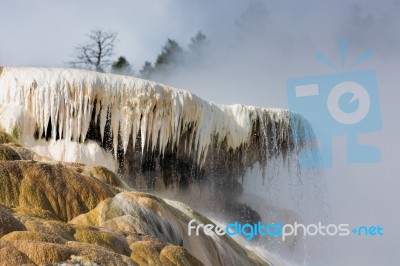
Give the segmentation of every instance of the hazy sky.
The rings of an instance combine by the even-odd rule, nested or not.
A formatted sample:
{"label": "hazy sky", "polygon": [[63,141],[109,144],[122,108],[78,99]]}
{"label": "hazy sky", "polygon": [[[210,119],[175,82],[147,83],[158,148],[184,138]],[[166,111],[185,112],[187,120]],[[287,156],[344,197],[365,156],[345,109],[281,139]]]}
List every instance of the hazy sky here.
{"label": "hazy sky", "polygon": [[[204,57],[198,65],[177,69],[165,82],[169,84],[190,90],[205,99],[221,103],[239,103],[262,106],[287,108],[286,80],[290,78],[325,74],[348,70],[348,66],[366,50],[371,49],[374,56],[353,70],[372,68],[377,72],[383,129],[364,138],[380,148],[382,153],[382,163],[378,165],[346,165],[341,152],[346,149],[344,138],[335,139],[335,167],[326,173],[332,208],[333,221],[361,224],[380,224],[385,227],[386,236],[380,239],[338,239],[332,251],[332,265],[385,265],[393,265],[399,261],[395,257],[400,233],[398,229],[400,176],[397,153],[400,148],[398,118],[400,54],[400,0],[324,1],[310,0],[265,1],[239,0],[190,1],[181,0],[105,1],[52,1],[48,0],[26,1],[10,1],[0,0],[0,66],[29,66],[64,67],[74,53],[74,46],[85,42],[85,34],[94,29],[117,31],[116,56],[124,55],[137,73],[146,59],[153,62],[168,38],[173,38],[186,48],[192,36],[201,30],[207,35],[209,46]],[[324,52],[333,62],[340,64],[338,41],[343,38],[348,40],[348,55],[345,67],[333,69],[315,60],[315,53]]]}
{"label": "hazy sky", "polygon": [[[351,60],[370,47],[380,58],[395,56],[400,50],[399,23],[400,2],[393,0],[376,1],[372,0],[354,1],[300,1],[296,0],[278,1],[229,0],[201,1],[168,0],[160,1],[52,1],[48,0],[28,1],[8,1],[0,0],[0,35],[2,39],[0,43],[0,64],[8,66],[66,66],[74,52],[74,47],[85,42],[85,35],[93,29],[102,29],[119,32],[115,58],[123,54],[131,63],[137,72],[146,60],[154,62],[167,38],[173,38],[186,48],[192,36],[202,29],[209,39],[209,53],[200,69],[178,72],[167,82],[172,85],[188,89],[209,100],[224,103],[241,103],[265,106],[285,106],[286,102],[285,89],[285,79],[292,77],[330,72],[330,69],[314,60],[314,56],[317,51],[323,51],[334,60],[339,60],[337,42],[340,38],[348,38]],[[228,96],[225,89],[231,92]],[[246,93],[242,92],[246,86]]]}

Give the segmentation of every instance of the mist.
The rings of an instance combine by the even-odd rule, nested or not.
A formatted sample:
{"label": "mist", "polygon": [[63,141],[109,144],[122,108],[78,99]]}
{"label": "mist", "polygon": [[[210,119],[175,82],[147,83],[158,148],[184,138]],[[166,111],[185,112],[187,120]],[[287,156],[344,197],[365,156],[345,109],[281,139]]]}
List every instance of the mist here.
{"label": "mist", "polygon": [[[329,238],[329,265],[393,265],[397,263],[396,254],[400,231],[396,227],[400,214],[398,209],[400,181],[397,154],[400,148],[397,102],[400,97],[399,89],[400,49],[400,1],[304,1],[230,1],[226,0],[189,2],[181,0],[128,2],[124,1],[73,1],[56,3],[44,0],[24,3],[1,0],[0,21],[3,26],[0,30],[0,66],[31,66],[64,67],[74,52],[74,47],[85,40],[85,34],[96,28],[115,30],[119,32],[116,56],[123,55],[127,58],[137,73],[146,60],[154,62],[167,38],[175,39],[186,49],[190,39],[200,30],[207,35],[208,44],[201,57],[173,68],[154,77],[156,81],[190,91],[204,99],[223,104],[242,104],[269,107],[289,108],[286,90],[286,80],[291,78],[321,75],[348,71],[351,64],[366,50],[371,49],[373,56],[352,70],[374,69],[377,73],[380,108],[383,130],[359,136],[361,141],[375,146],[380,149],[382,158],[380,164],[359,164],[351,165],[346,162],[346,138],[341,136],[334,139],[333,168],[325,170],[320,177],[326,183],[330,209],[330,222],[358,225],[381,225],[384,229],[384,237],[363,237]],[[345,65],[341,65],[338,42],[341,38],[348,41],[348,51]],[[332,68],[316,60],[316,52],[323,52],[338,68]]]}

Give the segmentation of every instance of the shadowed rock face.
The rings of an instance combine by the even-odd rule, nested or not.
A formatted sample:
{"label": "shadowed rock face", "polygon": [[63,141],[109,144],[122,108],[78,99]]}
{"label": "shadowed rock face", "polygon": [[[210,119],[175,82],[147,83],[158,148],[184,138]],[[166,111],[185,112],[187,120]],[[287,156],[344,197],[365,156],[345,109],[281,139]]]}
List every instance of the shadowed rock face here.
{"label": "shadowed rock face", "polygon": [[25,226],[18,220],[17,219],[13,217],[12,213],[10,212],[6,209],[2,207],[0,207],[0,237],[2,237],[5,235],[14,231],[22,231],[26,230]]}
{"label": "shadowed rock face", "polygon": [[186,228],[188,221],[194,217],[201,222],[208,222],[205,218],[187,207],[185,211],[151,194],[135,192],[126,185],[118,176],[101,166],[88,166],[76,163],[60,163],[38,156],[33,152],[14,143],[10,136],[0,130],[0,265],[57,265],[62,262],[77,263],[84,265],[178,265],[265,265],[264,261],[241,247],[228,237],[219,238],[202,235],[192,238],[187,237]]}

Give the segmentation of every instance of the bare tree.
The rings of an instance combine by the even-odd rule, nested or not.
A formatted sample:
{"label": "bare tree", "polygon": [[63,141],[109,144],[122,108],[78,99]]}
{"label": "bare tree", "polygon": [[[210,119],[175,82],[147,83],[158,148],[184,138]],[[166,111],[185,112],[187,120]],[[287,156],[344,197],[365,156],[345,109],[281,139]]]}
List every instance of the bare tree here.
{"label": "bare tree", "polygon": [[103,72],[105,67],[111,64],[110,58],[114,53],[114,43],[117,37],[117,33],[113,32],[105,32],[102,30],[93,30],[90,34],[86,34],[90,41],[85,45],[80,45],[76,47],[77,55],[75,56],[75,60],[71,61],[70,64],[75,67],[82,67],[87,68],[98,71]]}

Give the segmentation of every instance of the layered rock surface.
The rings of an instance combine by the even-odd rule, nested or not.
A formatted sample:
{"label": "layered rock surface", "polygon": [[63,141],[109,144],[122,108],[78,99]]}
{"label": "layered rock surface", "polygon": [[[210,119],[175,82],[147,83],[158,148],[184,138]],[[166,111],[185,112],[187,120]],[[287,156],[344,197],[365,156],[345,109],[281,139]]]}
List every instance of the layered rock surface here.
{"label": "layered rock surface", "polygon": [[74,163],[60,163],[40,156],[16,143],[11,136],[1,131],[0,140],[0,265],[59,265],[63,262],[72,262],[84,265],[268,265],[265,261],[240,246],[229,237],[207,236],[203,234],[197,237],[187,237],[187,224],[192,218],[202,223],[211,222],[182,203],[166,201],[153,195],[134,191],[112,172],[104,167]]}

